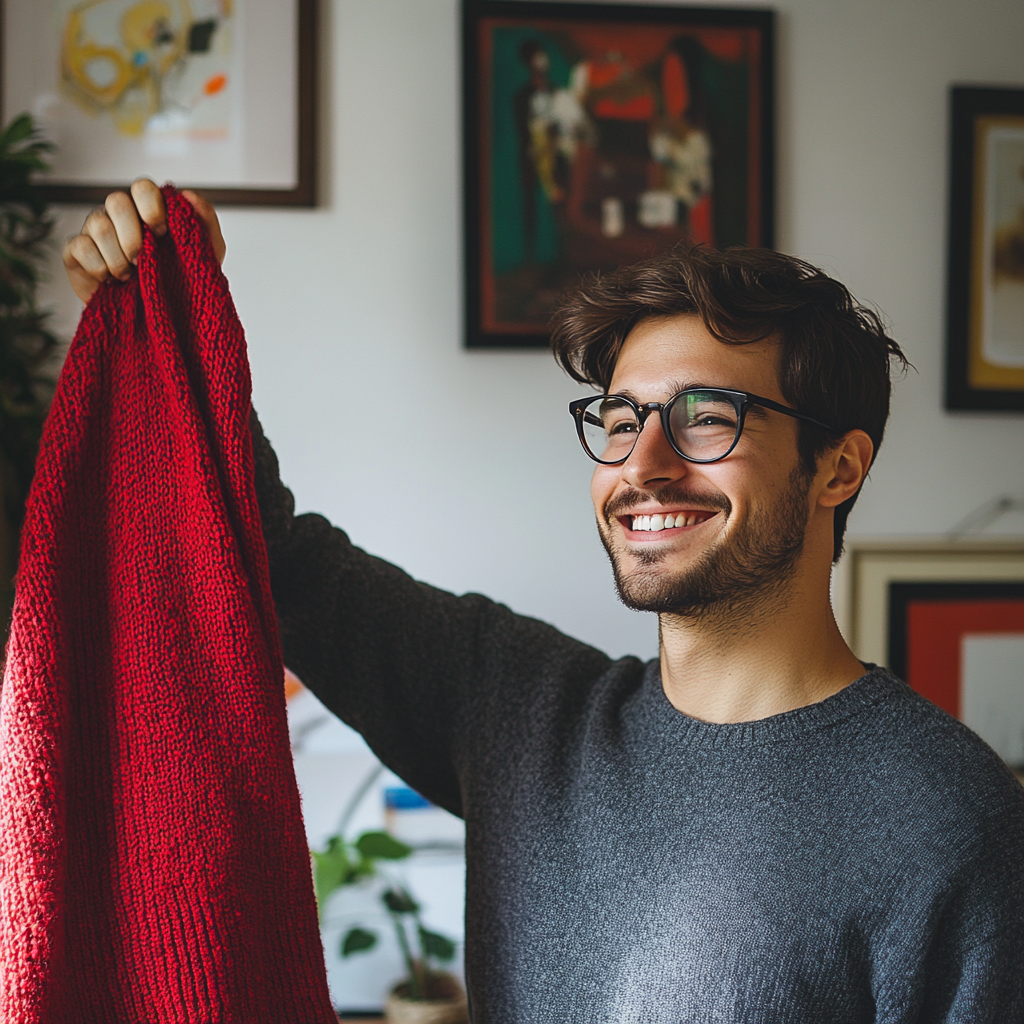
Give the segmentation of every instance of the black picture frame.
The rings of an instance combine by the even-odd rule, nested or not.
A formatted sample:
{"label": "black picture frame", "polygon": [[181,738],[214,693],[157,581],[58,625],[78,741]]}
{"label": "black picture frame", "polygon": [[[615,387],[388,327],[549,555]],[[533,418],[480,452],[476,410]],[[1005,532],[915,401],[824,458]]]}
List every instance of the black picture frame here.
{"label": "black picture frame", "polygon": [[[954,86],[950,89],[950,176],[948,241],[945,408],[954,410],[1024,411],[1024,363],[1016,367],[993,363],[986,353],[986,341],[992,331],[992,310],[1000,307],[989,297],[995,295],[1004,276],[998,271],[998,233],[1013,229],[1013,225],[1001,226],[990,216],[992,180],[999,154],[992,155],[990,133],[1001,125],[1013,125],[1024,139],[1024,89]],[[1021,276],[1011,286],[1024,290],[1024,207],[1017,224],[1019,254],[1011,262]]]}
{"label": "black picture frame", "polygon": [[[590,271],[604,272],[687,239],[771,247],[774,241],[774,11],[761,9],[529,2],[529,0],[462,0],[465,345],[471,348],[542,348],[548,346],[547,317],[557,294]],[[549,99],[576,114],[549,121],[549,137],[537,140],[537,101]],[[619,59],[626,72],[608,81],[614,56],[595,58],[597,41],[617,33],[623,41]],[[624,199],[611,194],[598,201],[592,185],[597,175],[621,175]],[[710,168],[698,188],[685,182],[686,161]],[[671,182],[637,186],[645,172],[652,181],[660,172]],[[538,258],[542,230],[546,230],[549,253]],[[655,139],[666,154],[654,159]],[[538,228],[538,207],[548,220]],[[642,65],[643,53],[656,55]]]}
{"label": "black picture frame", "polygon": [[[267,187],[215,187],[199,186],[204,196],[217,205],[307,207],[316,207],[317,119],[318,61],[317,30],[318,0],[290,0],[295,4],[296,30],[295,73],[296,79],[295,185],[291,188]],[[97,184],[69,182],[40,183],[44,194],[50,202],[71,203],[101,203],[111,191],[128,188],[137,168],[125,168],[126,178]],[[6,75],[4,59],[8,47],[13,42],[8,29],[7,9],[14,0],[0,0],[0,111],[5,122],[22,111],[7,109],[4,94]],[[49,17],[48,4],[38,4],[39,17]],[[179,188],[190,188],[194,184],[186,180],[175,180]],[[265,0],[276,4],[280,0]]]}
{"label": "black picture frame", "polygon": [[893,581],[888,584],[888,667],[918,692],[978,732],[1024,783],[1024,752],[1020,730],[1024,720],[1021,710],[1021,692],[1006,688],[1006,680],[999,681],[1000,668],[979,693],[977,671],[970,689],[965,674],[968,661],[964,646],[968,638],[1016,638],[1024,625],[1024,580],[957,580]]}
{"label": "black picture frame", "polygon": [[901,679],[907,679],[908,628],[908,606],[915,601],[933,601],[966,602],[1024,600],[1024,582],[986,580],[982,581],[933,581],[891,582],[888,587],[889,647],[887,664],[891,671]]}

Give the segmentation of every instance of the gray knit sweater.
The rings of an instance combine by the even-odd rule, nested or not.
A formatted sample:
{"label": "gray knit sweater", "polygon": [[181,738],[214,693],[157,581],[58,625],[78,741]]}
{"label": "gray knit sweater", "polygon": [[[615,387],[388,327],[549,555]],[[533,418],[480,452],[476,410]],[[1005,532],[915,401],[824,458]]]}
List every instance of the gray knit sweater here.
{"label": "gray knit sweater", "polygon": [[414,581],[398,569],[351,546],[345,534],[317,515],[294,516],[292,496],[279,482],[276,458],[254,422],[257,482],[287,663],[330,709],[361,732],[382,761],[430,799],[466,819],[467,831],[467,973],[474,1024],[836,1024],[933,1022],[1024,1023],[1024,791],[991,750],[970,731],[883,670],[873,669],[843,691],[817,704],[754,722],[715,726],[675,711],[662,692],[657,663],[617,660],[475,594],[457,597]]}

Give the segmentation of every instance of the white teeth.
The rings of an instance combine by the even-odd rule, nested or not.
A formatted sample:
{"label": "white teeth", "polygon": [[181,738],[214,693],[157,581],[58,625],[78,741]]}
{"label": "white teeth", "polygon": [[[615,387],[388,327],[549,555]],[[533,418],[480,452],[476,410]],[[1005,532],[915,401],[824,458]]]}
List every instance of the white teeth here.
{"label": "white teeth", "polygon": [[679,514],[660,515],[662,514],[631,516],[632,531],[659,532],[665,529],[682,528],[696,525],[710,518],[710,513],[694,513],[690,515]]}

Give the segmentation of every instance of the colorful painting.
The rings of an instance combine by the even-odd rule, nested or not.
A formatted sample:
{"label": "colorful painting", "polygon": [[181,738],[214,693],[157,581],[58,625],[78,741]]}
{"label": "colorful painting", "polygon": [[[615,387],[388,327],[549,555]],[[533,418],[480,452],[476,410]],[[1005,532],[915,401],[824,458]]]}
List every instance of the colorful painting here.
{"label": "colorful painting", "polygon": [[314,0],[5,0],[3,7],[3,119],[30,112],[54,146],[51,170],[40,178],[55,201],[96,201],[140,175],[206,190],[214,201],[306,205],[312,203]]}
{"label": "colorful painting", "polygon": [[956,87],[952,91],[953,142],[950,227],[947,404],[950,409],[1024,409],[1024,90]]}
{"label": "colorful painting", "polygon": [[718,246],[771,244],[772,214],[771,172],[772,19],[769,12],[466,0],[464,6],[467,226],[468,343],[472,345],[545,345],[547,320],[558,295],[586,272],[606,271],[677,244],[700,242]]}
{"label": "colorful painting", "polygon": [[60,63],[62,92],[89,114],[109,117],[119,133],[130,136],[158,133],[166,137],[226,137],[229,129],[229,87],[234,87],[233,0],[99,0],[57,0],[61,42]]}

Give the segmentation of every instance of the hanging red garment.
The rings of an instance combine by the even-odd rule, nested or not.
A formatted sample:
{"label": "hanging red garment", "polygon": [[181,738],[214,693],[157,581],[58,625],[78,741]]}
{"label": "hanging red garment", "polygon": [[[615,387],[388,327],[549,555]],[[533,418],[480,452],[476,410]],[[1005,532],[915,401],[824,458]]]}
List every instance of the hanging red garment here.
{"label": "hanging red garment", "polygon": [[159,241],[146,231],[136,280],[102,286],[82,316],[47,423],[25,521],[16,601],[0,706],[0,1021],[13,1024],[333,1024],[306,846],[287,733],[281,654],[254,486],[249,428],[250,384],[243,332],[207,235],[188,203],[167,186],[169,233]]}

